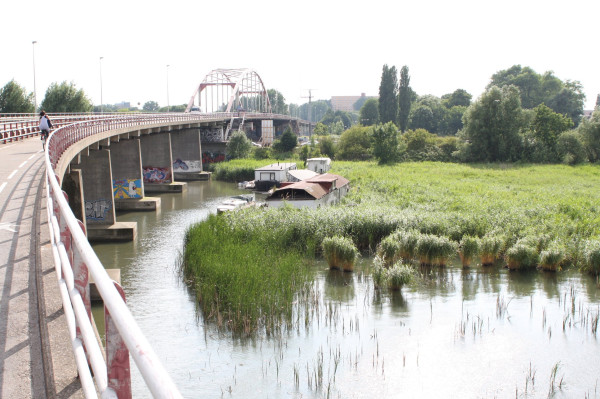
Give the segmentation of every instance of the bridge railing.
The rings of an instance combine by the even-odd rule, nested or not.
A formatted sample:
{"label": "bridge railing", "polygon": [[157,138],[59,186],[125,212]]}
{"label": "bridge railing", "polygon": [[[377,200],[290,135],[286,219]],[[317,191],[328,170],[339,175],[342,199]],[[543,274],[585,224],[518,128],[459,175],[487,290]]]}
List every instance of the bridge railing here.
{"label": "bridge railing", "polygon": [[[52,248],[57,276],[72,345],[83,390],[87,397],[97,397],[96,386],[101,397],[113,397],[124,398],[131,397],[129,370],[129,353],[134,360],[152,395],[159,398],[177,398],[181,396],[168,374],[160,362],[132,316],[117,286],[110,278],[87,240],[82,222],[77,220],[70,209],[66,196],[54,171],[56,164],[66,149],[81,139],[106,131],[126,127],[138,128],[159,123],[191,122],[206,118],[193,115],[166,114],[162,115],[123,116],[106,119],[78,122],[55,130],[49,138],[46,153],[47,206]],[[103,356],[91,323],[88,276],[93,279],[103,300],[107,315],[111,318],[105,322],[107,329],[113,325],[116,331],[106,334],[106,361]]]}

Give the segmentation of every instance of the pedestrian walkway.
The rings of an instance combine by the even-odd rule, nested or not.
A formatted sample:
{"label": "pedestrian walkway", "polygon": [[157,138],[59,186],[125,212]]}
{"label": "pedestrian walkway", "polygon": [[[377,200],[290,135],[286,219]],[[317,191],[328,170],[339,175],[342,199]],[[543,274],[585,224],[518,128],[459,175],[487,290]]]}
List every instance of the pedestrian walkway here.
{"label": "pedestrian walkway", "polygon": [[76,398],[83,397],[78,378],[54,269],[49,239],[46,209],[45,172],[44,156],[39,138],[35,137],[20,142],[0,145],[0,398]]}

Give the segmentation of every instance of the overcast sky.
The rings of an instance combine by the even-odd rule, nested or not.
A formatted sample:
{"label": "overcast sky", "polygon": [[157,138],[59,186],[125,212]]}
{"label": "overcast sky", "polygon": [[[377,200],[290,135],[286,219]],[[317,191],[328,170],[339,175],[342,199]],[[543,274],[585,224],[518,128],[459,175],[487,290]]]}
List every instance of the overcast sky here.
{"label": "overcast sky", "polygon": [[103,100],[107,105],[129,100],[133,106],[153,100],[165,107],[167,100],[167,64],[169,68],[169,101],[171,105],[187,103],[195,89],[209,71],[219,68],[252,68],[259,74],[267,87],[279,90],[288,102],[303,103],[311,88],[316,99],[328,99],[333,95],[377,95],[383,65],[409,66],[412,89],[419,94],[443,95],[462,87],[476,98],[481,95],[492,74],[515,64],[532,67],[538,74],[550,70],[561,80],[579,80],[587,96],[585,108],[592,109],[600,89],[600,73],[598,52],[600,0],[557,1],[553,0],[423,0],[408,2],[399,0],[339,1],[322,0],[284,1],[136,1],[36,1],[3,1],[0,43],[0,88],[12,79],[33,92],[33,44],[35,39],[36,89],[39,104],[51,82],[71,81],[84,90],[94,104],[100,104],[100,60],[102,56]]}

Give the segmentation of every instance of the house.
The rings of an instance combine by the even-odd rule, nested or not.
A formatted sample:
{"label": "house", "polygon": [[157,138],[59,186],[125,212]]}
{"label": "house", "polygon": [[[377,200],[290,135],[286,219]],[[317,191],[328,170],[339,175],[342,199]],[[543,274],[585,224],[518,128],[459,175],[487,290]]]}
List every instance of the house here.
{"label": "house", "polygon": [[305,169],[299,169],[297,170],[292,170],[288,171],[289,178],[289,182],[296,182],[305,180],[313,178],[319,174],[311,170]]}
{"label": "house", "polygon": [[255,169],[255,186],[257,191],[266,191],[275,186],[279,187],[281,182],[290,180],[288,171],[292,170],[296,170],[296,163],[278,163],[271,164],[260,168]]}
{"label": "house", "polygon": [[284,183],[268,197],[266,199],[267,206],[278,207],[283,206],[284,203],[288,203],[298,208],[309,206],[315,208],[334,204],[340,201],[346,195],[349,190],[349,181],[341,176],[329,173],[325,173],[306,180],[293,183]]}
{"label": "house", "polygon": [[306,168],[317,173],[321,174],[326,173],[330,170],[331,166],[331,159],[326,157],[322,158],[311,158],[307,159],[306,164]]}

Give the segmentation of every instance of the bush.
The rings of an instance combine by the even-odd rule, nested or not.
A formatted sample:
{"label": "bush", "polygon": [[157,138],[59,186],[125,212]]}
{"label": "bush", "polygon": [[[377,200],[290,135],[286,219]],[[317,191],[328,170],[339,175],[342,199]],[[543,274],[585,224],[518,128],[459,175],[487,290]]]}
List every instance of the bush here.
{"label": "bush", "polygon": [[587,242],[584,248],[583,253],[584,264],[582,269],[587,272],[596,276],[600,275],[600,241],[596,240],[592,240]]}
{"label": "bush", "polygon": [[397,291],[401,289],[404,285],[409,283],[412,279],[413,274],[413,270],[410,266],[405,264],[401,262],[397,262],[391,268],[387,270],[387,279],[388,285],[391,290]]}
{"label": "bush", "polygon": [[551,271],[556,271],[560,270],[560,263],[564,260],[565,256],[564,249],[560,248],[557,243],[552,243],[548,248],[543,250],[540,254],[540,268],[544,270]]}
{"label": "bush", "polygon": [[573,131],[562,132],[558,138],[557,147],[560,159],[559,160],[563,163],[570,165],[578,164],[584,162],[586,159],[586,154],[585,149],[581,135],[577,131],[571,130]]}
{"label": "bush", "polygon": [[521,242],[517,242],[515,245],[508,249],[506,256],[507,256],[507,262],[508,268],[512,270],[521,269],[528,269],[535,268],[539,263],[540,259],[539,254],[536,248],[525,243]]}
{"label": "bush", "polygon": [[353,269],[354,263],[358,255],[358,250],[350,238],[338,236],[324,238],[322,244],[322,248],[324,256],[327,261],[331,269],[342,269],[345,271],[352,271]]}
{"label": "bush", "polygon": [[446,237],[440,237],[428,234],[424,234],[419,237],[417,244],[416,252],[420,262],[423,265],[436,265],[445,266],[448,258],[456,252],[456,244]]}
{"label": "bush", "polygon": [[464,235],[459,244],[458,251],[464,268],[465,267],[469,267],[471,262],[472,258],[479,254],[480,247],[480,243],[479,238],[468,235]]}
{"label": "bush", "polygon": [[480,251],[481,255],[482,265],[485,266],[493,265],[498,256],[503,243],[501,238],[497,236],[491,235],[487,235],[482,238],[480,245]]}

